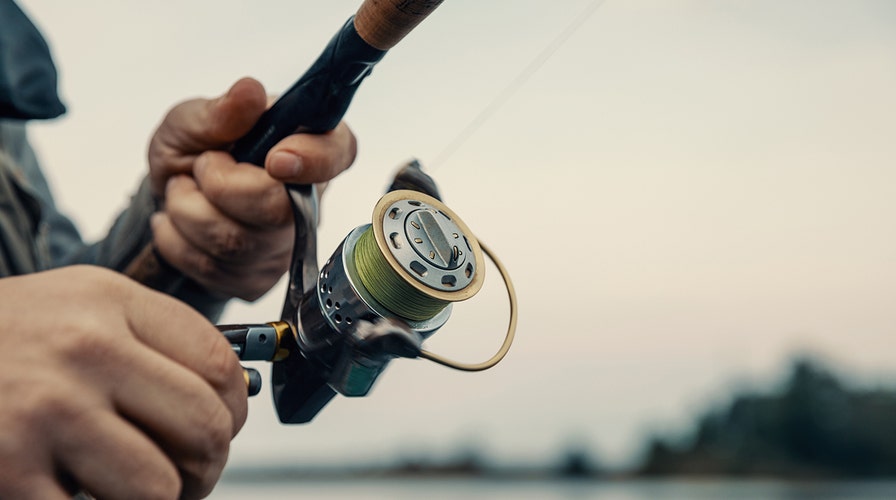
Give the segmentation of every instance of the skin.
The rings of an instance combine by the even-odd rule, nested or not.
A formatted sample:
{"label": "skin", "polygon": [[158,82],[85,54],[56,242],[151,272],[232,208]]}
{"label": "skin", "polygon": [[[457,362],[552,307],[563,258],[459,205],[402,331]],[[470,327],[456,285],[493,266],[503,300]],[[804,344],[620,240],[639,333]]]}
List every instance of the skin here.
{"label": "skin", "polygon": [[0,420],[0,498],[69,499],[78,485],[99,498],[201,498],[210,493],[226,461],[230,440],[242,426],[247,415],[246,387],[236,355],[214,326],[188,306],[172,298],[138,285],[113,271],[91,266],[76,266],[0,280],[0,314],[5,328],[0,338],[0,393],[4,394]]}
{"label": "skin", "polygon": [[[202,498],[211,493],[227,460],[230,441],[244,424],[247,412],[246,384],[236,355],[216,327],[189,306],[109,270],[93,266],[74,266],[0,280],[0,395],[0,498],[66,500],[81,489],[99,498],[155,499]],[[252,300],[267,292],[287,270],[293,237],[292,215],[282,182],[324,183],[350,166],[356,155],[356,139],[344,123],[326,135],[294,135],[283,140],[269,154],[264,168],[236,163],[225,151],[228,144],[246,132],[269,103],[259,82],[243,78],[219,99],[191,99],[172,108],[151,140],[149,154],[151,187],[161,209],[151,220],[155,246],[167,261],[217,295]]]}
{"label": "skin", "polygon": [[294,230],[292,211],[282,182],[322,185],[352,165],[356,154],[356,139],[347,126],[341,122],[331,133],[317,135],[295,134],[283,140],[268,153],[264,170],[248,163],[236,163],[224,149],[248,131],[269,104],[264,88],[257,81],[245,78],[233,85],[227,94],[217,99],[194,99],[174,106],[154,136],[149,149],[151,191],[164,209],[151,220],[156,248],[166,261],[212,292],[227,297],[256,300],[274,286],[289,268]]}

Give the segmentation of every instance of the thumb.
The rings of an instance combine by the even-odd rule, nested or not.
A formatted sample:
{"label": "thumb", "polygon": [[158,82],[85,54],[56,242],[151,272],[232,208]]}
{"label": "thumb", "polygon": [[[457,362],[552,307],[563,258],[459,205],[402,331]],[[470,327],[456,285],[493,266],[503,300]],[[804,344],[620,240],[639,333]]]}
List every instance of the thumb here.
{"label": "thumb", "polygon": [[167,146],[167,150],[180,155],[198,154],[209,149],[220,149],[246,134],[256,122],[267,106],[267,97],[261,83],[251,78],[242,78],[232,85],[224,95],[212,99],[200,98],[183,101],[170,110],[156,134],[156,140],[160,146]]}
{"label": "thumb", "polygon": [[197,127],[194,131],[196,138],[205,142],[204,147],[219,147],[232,142],[246,134],[257,121],[266,108],[268,99],[262,84],[256,80],[248,77],[236,81],[223,96],[203,102],[205,110],[199,114],[205,118],[196,123]]}
{"label": "thumb", "polygon": [[252,78],[243,78],[233,84],[226,94],[214,99],[198,98],[182,102],[172,108],[157,129],[150,143],[148,153],[152,189],[155,196],[162,196],[167,179],[175,174],[191,175],[194,157],[208,150],[221,150],[247,133],[256,122],[267,107],[267,97],[262,84]]}

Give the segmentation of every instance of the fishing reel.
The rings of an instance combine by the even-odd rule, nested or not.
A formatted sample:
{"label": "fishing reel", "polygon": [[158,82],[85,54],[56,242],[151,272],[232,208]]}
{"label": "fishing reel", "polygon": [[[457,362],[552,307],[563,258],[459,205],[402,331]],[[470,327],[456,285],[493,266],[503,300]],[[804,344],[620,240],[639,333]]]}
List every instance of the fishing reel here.
{"label": "fishing reel", "polygon": [[[516,325],[516,296],[508,275],[500,261],[478,240],[460,218],[441,202],[435,182],[412,161],[397,173],[388,193],[377,203],[371,223],[352,230],[324,266],[318,269],[317,250],[318,199],[313,185],[285,185],[294,216],[295,234],[286,297],[279,321],[263,324],[218,326],[242,361],[272,361],[271,380],[274,402],[280,420],[285,423],[308,423],[337,393],[352,397],[366,395],[389,361],[397,357],[424,358],[459,370],[478,371],[496,365],[510,348]],[[295,131],[322,133],[334,129],[343,117],[358,87],[385,54],[439,5],[442,0],[366,0],[354,15],[341,27],[309,69],[264,112],[248,133],[234,143],[228,151],[236,161],[262,166],[270,149]],[[484,255],[489,257],[502,275],[510,301],[510,319],[504,343],[490,360],[477,364],[461,364],[424,350],[421,343],[448,322],[453,303],[471,298],[481,289],[485,277]],[[150,243],[126,267],[125,274],[151,288],[171,292],[186,278],[162,260]],[[259,393],[262,378],[255,369],[244,370],[250,395]]]}
{"label": "fishing reel", "polygon": [[[310,421],[337,393],[350,397],[366,396],[378,377],[393,358],[424,358],[459,370],[478,371],[492,367],[504,357],[512,342],[516,325],[516,301],[514,289],[506,270],[457,215],[441,201],[435,183],[414,160],[397,173],[389,191],[375,206],[371,222],[353,229],[321,268],[317,269],[316,248],[317,197],[312,186],[288,186],[296,223],[296,237],[287,295],[280,321],[256,325],[219,325],[242,361],[261,360],[273,362],[271,379],[275,406],[283,423],[304,423]],[[470,299],[482,288],[485,277],[485,255],[499,268],[510,298],[510,321],[503,345],[490,360],[477,364],[459,363],[424,350],[423,342],[447,323],[454,303]],[[246,380],[252,395],[259,391],[262,379],[256,370],[246,369]]]}

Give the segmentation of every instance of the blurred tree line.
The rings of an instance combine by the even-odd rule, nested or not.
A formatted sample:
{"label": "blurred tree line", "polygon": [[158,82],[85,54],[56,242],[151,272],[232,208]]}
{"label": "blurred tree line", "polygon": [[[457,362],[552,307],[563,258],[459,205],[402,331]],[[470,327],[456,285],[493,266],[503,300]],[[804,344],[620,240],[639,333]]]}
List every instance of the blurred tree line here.
{"label": "blurred tree line", "polygon": [[770,394],[744,394],[735,396],[727,407],[708,411],[698,421],[694,434],[685,440],[672,440],[655,437],[649,443],[646,459],[638,473],[645,475],[759,475],[793,477],[896,477],[896,390],[880,388],[851,389],[817,361],[806,358],[794,360],[790,376],[780,390]]}

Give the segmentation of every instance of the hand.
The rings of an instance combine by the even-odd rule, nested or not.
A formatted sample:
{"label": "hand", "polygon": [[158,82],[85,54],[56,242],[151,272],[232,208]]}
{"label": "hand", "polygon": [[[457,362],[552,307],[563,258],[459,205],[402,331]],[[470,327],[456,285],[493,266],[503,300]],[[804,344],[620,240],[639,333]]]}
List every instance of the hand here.
{"label": "hand", "polygon": [[79,265],[25,276],[0,279],[0,367],[0,395],[0,498],[67,500],[80,488],[102,498],[201,498],[210,493],[226,461],[230,440],[242,426],[247,414],[246,385],[236,356],[218,330],[188,306],[106,269]]}
{"label": "hand", "polygon": [[234,84],[225,96],[212,100],[196,99],[177,104],[168,114],[152,139],[149,150],[150,180],[153,193],[164,209],[153,217],[152,227],[156,248],[169,263],[210,291],[228,297],[255,300],[268,291],[289,268],[294,237],[292,211],[282,182],[301,184],[325,183],[350,166],[356,156],[356,139],[346,124],[341,123],[331,132],[319,135],[295,134],[283,140],[268,153],[264,169],[245,163],[237,164],[224,149],[250,130],[269,103],[261,83],[251,79],[242,79]]}

